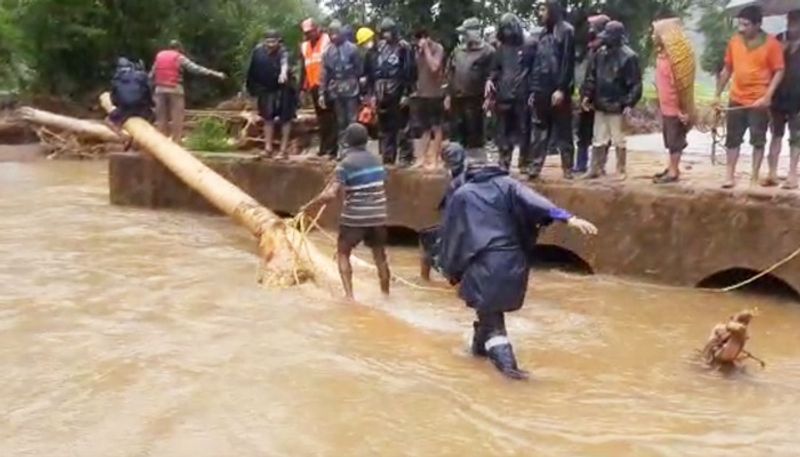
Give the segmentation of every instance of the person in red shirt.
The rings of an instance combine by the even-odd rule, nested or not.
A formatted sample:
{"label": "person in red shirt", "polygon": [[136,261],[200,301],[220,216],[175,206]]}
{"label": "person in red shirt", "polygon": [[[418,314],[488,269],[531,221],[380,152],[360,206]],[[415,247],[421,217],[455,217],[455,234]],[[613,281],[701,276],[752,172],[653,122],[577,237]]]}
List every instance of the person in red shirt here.
{"label": "person in red shirt", "polygon": [[687,146],[687,136],[690,126],[693,107],[689,106],[682,106],[678,87],[674,76],[673,65],[662,38],[669,28],[680,26],[680,19],[674,18],[669,18],[653,22],[653,40],[657,53],[655,79],[662,121],[663,138],[665,146],[669,154],[669,161],[667,169],[653,178],[653,182],[657,184],[673,183],[678,181],[680,176],[680,162],[682,153]]}
{"label": "person in red shirt", "polygon": [[156,55],[154,63],[149,76],[155,87],[156,123],[158,128],[163,134],[171,137],[174,142],[180,145],[182,141],[185,116],[185,99],[183,81],[184,72],[214,77],[223,80],[227,77],[224,73],[209,69],[197,64],[185,56],[181,44],[176,40],[171,40],[169,48],[161,51]]}
{"label": "person in red shirt", "polygon": [[733,188],[735,184],[735,172],[741,146],[745,132],[749,130],[750,142],[753,147],[753,164],[751,182],[757,184],[766,144],[766,134],[769,123],[769,109],[772,98],[784,75],[784,59],[782,46],[776,38],[763,31],[761,27],[763,15],[760,6],[752,6],[742,9],[738,16],[738,33],[730,40],[725,57],[725,66],[719,77],[715,104],[719,109],[721,105],[719,98],[731,79],[730,103],[727,109],[727,172],[723,188]]}

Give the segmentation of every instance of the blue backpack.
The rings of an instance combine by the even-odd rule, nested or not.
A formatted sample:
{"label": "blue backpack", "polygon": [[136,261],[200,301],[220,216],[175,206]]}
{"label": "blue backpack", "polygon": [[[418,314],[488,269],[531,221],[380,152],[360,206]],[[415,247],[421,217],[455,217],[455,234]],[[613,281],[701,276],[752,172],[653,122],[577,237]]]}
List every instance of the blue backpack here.
{"label": "blue backpack", "polygon": [[132,68],[123,68],[117,71],[112,81],[112,102],[120,109],[148,106],[152,105],[152,99],[148,75],[143,71]]}

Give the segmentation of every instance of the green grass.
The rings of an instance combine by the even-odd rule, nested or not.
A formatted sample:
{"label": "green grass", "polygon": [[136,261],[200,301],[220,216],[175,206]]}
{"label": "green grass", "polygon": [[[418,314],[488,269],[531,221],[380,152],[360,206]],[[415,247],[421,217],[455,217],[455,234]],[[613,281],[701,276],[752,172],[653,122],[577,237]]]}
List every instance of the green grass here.
{"label": "green grass", "polygon": [[212,118],[206,118],[199,121],[196,127],[191,131],[186,140],[186,146],[192,151],[223,152],[230,151],[232,148],[228,141],[228,134],[226,126],[221,120]]}

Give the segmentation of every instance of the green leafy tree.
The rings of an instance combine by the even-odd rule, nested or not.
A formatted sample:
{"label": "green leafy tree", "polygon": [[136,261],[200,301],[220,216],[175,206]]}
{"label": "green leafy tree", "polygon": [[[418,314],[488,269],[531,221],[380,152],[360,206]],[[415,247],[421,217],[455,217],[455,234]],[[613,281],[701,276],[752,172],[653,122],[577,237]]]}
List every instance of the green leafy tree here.
{"label": "green leafy tree", "polygon": [[[346,21],[356,21],[358,25],[379,23],[381,18],[389,16],[395,18],[407,33],[417,26],[423,26],[433,31],[435,35],[450,45],[455,43],[455,28],[465,17],[476,16],[483,20],[486,26],[496,24],[502,14],[509,11],[516,13],[528,23],[536,23],[541,0],[486,0],[482,1],[466,0],[368,0],[361,2],[350,0],[330,0],[327,4],[333,10],[333,15]],[[568,20],[576,26],[579,45],[583,43],[586,31],[586,18],[593,14],[602,12],[617,20],[622,21],[627,27],[632,47],[647,58],[652,52],[652,45],[649,40],[651,23],[657,18],[667,16],[682,16],[689,8],[691,0],[565,0],[561,3],[568,9]],[[354,16],[354,11],[360,12]]]}
{"label": "green leafy tree", "polygon": [[19,29],[16,24],[15,10],[6,2],[0,2],[0,63],[0,90],[14,90],[18,88],[22,81],[24,75],[25,65],[22,53],[20,52],[21,34]]}
{"label": "green leafy tree", "polygon": [[701,66],[703,70],[711,74],[717,75],[722,69],[724,65],[724,57],[728,42],[734,31],[734,27],[733,22],[728,14],[723,10],[729,1],[726,0],[698,0],[698,6],[700,7],[702,15],[697,28],[701,30],[706,41],[704,50],[701,59]]}
{"label": "green leafy tree", "polygon": [[0,0],[17,4],[20,42],[34,72],[34,90],[70,97],[92,95],[106,88],[117,56],[141,60],[149,67],[156,52],[172,39],[180,40],[190,58],[203,65],[226,72],[233,77],[223,84],[201,78],[188,78],[190,101],[213,98],[232,93],[241,86],[240,76],[247,57],[266,27],[274,27],[285,34],[289,46],[294,48],[299,38],[298,24],[302,18],[317,11],[315,3],[305,0],[170,0],[148,1],[113,0]]}

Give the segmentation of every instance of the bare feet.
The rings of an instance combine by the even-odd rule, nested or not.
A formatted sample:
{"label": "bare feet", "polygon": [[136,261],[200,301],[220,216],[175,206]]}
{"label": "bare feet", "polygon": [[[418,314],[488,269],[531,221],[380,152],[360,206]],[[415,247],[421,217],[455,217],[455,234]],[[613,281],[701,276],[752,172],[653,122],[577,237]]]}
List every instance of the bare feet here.
{"label": "bare feet", "polygon": [[722,185],[721,187],[724,189],[733,189],[735,186],[735,182],[732,180],[726,180]]}
{"label": "bare feet", "polygon": [[793,190],[798,189],[798,183],[796,179],[791,181],[791,179],[786,181],[782,184],[781,189],[788,190]]}
{"label": "bare feet", "polygon": [[777,179],[773,178],[768,178],[762,181],[761,181],[760,185],[763,187],[774,187],[778,185],[778,183]]}

